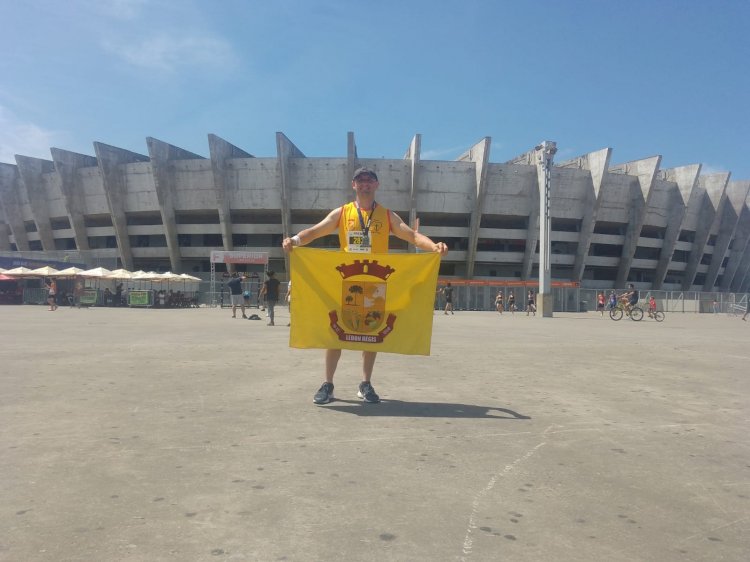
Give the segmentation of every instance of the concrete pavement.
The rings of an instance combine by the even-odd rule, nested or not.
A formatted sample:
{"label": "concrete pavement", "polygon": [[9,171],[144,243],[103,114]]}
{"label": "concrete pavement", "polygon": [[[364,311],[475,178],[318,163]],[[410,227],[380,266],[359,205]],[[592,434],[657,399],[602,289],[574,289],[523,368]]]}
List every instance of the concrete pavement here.
{"label": "concrete pavement", "polygon": [[750,324],[722,315],[668,314],[665,323],[612,321],[595,313],[565,314],[549,319],[485,312],[457,312],[455,316],[435,315],[431,357],[379,355],[372,384],[384,400],[380,405],[363,404],[355,397],[360,370],[358,353],[344,351],[335,382],[338,401],[318,408],[311,400],[322,380],[322,351],[288,349],[287,313],[281,309],[276,327],[232,317],[228,309],[149,310],[61,308],[52,314],[42,306],[0,306],[0,506],[0,561],[160,561],[164,560],[411,561],[693,561],[746,560],[750,549],[749,346]]}

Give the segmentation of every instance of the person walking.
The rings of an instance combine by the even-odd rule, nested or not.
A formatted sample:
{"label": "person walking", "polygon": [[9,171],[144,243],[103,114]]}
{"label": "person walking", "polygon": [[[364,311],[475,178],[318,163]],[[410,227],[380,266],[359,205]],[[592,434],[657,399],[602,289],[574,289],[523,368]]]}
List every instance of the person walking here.
{"label": "person walking", "polygon": [[504,309],[504,305],[503,298],[504,300],[502,289],[499,289],[496,296],[495,301],[495,307],[498,313],[502,314]]}
{"label": "person walking", "polygon": [[449,281],[446,286],[440,291],[443,295],[445,299],[446,303],[444,311],[446,315],[449,313],[454,314],[452,301],[454,289]]}
{"label": "person walking", "polygon": [[57,310],[58,306],[56,303],[57,287],[56,281],[51,278],[44,281],[46,287],[48,295],[47,300],[49,307],[48,311],[53,311]]}
{"label": "person walking", "polygon": [[527,315],[528,317],[531,311],[535,317],[536,312],[535,297],[534,291],[531,288],[528,292],[527,303]]}
{"label": "person walking", "polygon": [[[283,250],[288,253],[293,251],[294,247],[303,246],[321,237],[338,231],[340,246],[343,251],[364,254],[388,252],[390,234],[425,251],[436,252],[443,256],[447,254],[448,248],[444,242],[435,243],[428,237],[411,229],[396,213],[376,203],[375,195],[379,186],[378,177],[373,170],[364,167],[356,170],[352,178],[352,188],[355,194],[355,200],[333,210],[321,221],[315,225],[283,240],[282,245]],[[325,381],[313,398],[313,402],[318,405],[326,404],[334,400],[334,387],[333,380],[341,354],[341,349],[327,349],[325,356]],[[378,403],[380,399],[371,383],[372,374],[377,352],[371,351],[362,351],[362,381],[359,385],[357,396],[367,403]]]}
{"label": "person walking", "polygon": [[511,313],[513,315],[516,310],[515,297],[514,292],[511,290],[508,297],[508,309]]}
{"label": "person walking", "polygon": [[265,298],[267,313],[269,319],[268,326],[275,326],[274,318],[275,316],[275,306],[278,301],[280,281],[275,278],[275,272],[270,270],[266,273],[268,278],[264,283],[261,292],[261,296]]}

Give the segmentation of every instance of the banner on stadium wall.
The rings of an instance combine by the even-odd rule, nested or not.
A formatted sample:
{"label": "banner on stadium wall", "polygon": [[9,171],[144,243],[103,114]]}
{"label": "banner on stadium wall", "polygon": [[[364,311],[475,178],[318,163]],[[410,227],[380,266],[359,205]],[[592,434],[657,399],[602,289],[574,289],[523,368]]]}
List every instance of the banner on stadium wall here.
{"label": "banner on stadium wall", "polygon": [[210,252],[210,262],[213,263],[250,264],[260,264],[264,265],[268,263],[269,256],[268,252],[233,251],[219,251],[215,250]]}
{"label": "banner on stadium wall", "polygon": [[430,355],[434,300],[440,259],[438,253],[400,254],[364,254],[308,248],[296,248],[291,253],[291,277],[292,285],[290,347],[299,348],[343,349],[385,352],[413,355]]}

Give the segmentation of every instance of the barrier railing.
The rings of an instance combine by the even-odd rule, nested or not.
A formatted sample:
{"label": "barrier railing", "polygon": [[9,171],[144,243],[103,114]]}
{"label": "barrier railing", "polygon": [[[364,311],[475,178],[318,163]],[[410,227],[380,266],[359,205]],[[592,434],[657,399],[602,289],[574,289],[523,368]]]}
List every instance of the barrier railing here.
{"label": "barrier railing", "polygon": [[[748,305],[748,294],[686,291],[648,291],[639,291],[640,301],[644,303],[653,295],[657,303],[657,310],[673,313],[725,313],[744,314]],[[516,311],[526,311],[528,286],[519,285],[503,286],[484,284],[460,284],[452,281],[453,290],[453,305],[455,310],[494,311],[496,295],[500,290],[503,294],[503,300],[506,311],[508,307],[508,296],[515,294]],[[596,311],[598,292],[604,292],[605,298],[609,297],[610,290],[600,290],[577,287],[552,287],[554,312],[577,312]],[[228,292],[224,291],[211,295],[209,281],[198,283],[198,290],[195,294],[195,303],[199,306],[208,306],[213,302],[227,306],[230,302]],[[24,290],[24,304],[46,304],[46,289],[28,289]],[[443,309],[445,305],[444,297],[436,292],[434,304],[435,309]],[[285,302],[286,283],[281,283],[279,302]],[[250,306],[259,306],[257,292],[252,292]],[[446,283],[440,282],[437,289],[444,287]],[[623,293],[624,289],[615,291],[618,295]],[[528,285],[533,287],[536,295],[536,285]]]}

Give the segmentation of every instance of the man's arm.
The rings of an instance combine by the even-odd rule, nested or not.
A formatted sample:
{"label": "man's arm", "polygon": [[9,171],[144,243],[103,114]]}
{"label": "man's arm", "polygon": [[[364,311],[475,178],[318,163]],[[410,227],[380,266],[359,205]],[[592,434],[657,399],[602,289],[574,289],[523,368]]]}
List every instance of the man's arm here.
{"label": "man's arm", "polygon": [[338,207],[330,212],[324,219],[317,224],[307,229],[300,231],[296,236],[285,238],[282,243],[282,248],[286,253],[291,252],[296,245],[303,246],[321,237],[334,233],[338,227],[339,218],[341,214],[342,207]]}
{"label": "man's arm", "polygon": [[393,234],[397,237],[413,245],[422,250],[430,252],[438,252],[442,256],[446,255],[448,251],[447,245],[443,242],[436,243],[426,236],[411,229],[395,212],[389,210]]}

